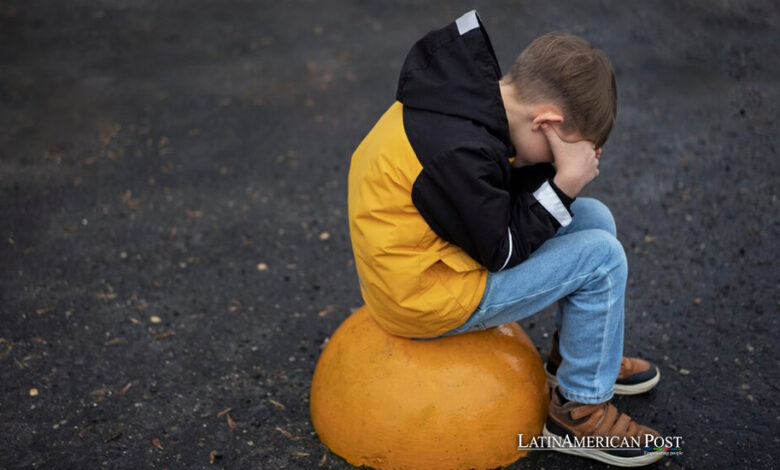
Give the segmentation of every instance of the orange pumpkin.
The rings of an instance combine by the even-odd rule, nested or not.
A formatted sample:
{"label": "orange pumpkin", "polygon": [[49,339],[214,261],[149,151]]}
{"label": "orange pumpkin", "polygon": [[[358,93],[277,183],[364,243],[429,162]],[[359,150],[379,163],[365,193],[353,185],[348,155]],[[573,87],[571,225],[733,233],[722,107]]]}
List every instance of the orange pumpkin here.
{"label": "orange pumpkin", "polygon": [[364,306],[345,320],[332,336],[317,364],[311,385],[310,408],[312,423],[322,442],[353,465],[382,469],[493,468],[510,464],[528,453],[518,450],[518,433],[524,434],[524,440],[541,434],[549,400],[546,378],[539,355],[530,339],[515,322],[486,330],[431,340],[416,340],[388,334],[381,329]]}

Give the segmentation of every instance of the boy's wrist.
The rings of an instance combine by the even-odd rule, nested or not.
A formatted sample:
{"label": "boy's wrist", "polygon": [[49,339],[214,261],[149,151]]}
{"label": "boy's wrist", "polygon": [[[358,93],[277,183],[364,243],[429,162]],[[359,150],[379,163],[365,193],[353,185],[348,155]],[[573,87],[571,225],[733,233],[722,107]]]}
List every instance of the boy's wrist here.
{"label": "boy's wrist", "polygon": [[575,183],[558,173],[551,181],[554,185],[562,191],[567,196],[572,199],[576,198],[576,197],[580,190]]}
{"label": "boy's wrist", "polygon": [[575,197],[571,197],[558,187],[555,182],[553,178],[548,179],[548,180],[551,187],[555,192],[558,197],[567,209],[568,210],[576,198]]}

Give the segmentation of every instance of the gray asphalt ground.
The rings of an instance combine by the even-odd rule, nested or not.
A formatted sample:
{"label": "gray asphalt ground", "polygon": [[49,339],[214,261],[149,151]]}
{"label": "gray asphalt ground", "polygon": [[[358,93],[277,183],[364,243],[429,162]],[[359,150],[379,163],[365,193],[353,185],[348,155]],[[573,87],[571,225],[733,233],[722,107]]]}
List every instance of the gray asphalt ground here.
{"label": "gray asphalt ground", "polygon": [[[616,398],[619,409],[667,434],[684,436],[683,455],[664,458],[656,468],[771,468],[780,466],[777,345],[780,298],[778,271],[778,82],[780,58],[778,6],[772,1],[626,2],[421,2],[79,1],[1,0],[0,11],[0,468],[92,469],[191,468],[349,468],[318,441],[308,414],[309,385],[322,344],[361,301],[348,238],[346,184],[350,154],[394,97],[399,68],[413,41],[476,6],[486,24],[503,70],[534,37],[554,29],[584,36],[606,51],[616,68],[619,88],[618,123],[603,153],[601,175],[583,194],[601,199],[613,210],[629,261],[625,352],[658,362],[663,376],[658,388],[645,396]],[[603,468],[599,463],[557,453],[535,452],[510,468]],[[552,314],[546,311],[521,323],[544,355],[549,350]]]}

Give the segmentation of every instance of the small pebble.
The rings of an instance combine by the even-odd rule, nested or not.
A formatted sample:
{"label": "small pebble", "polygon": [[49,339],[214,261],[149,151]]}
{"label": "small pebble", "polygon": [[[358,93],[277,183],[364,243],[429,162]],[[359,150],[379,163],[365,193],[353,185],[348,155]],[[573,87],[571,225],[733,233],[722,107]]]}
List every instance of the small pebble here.
{"label": "small pebble", "polygon": [[330,238],[330,234],[327,232],[323,232],[319,234],[319,239],[325,241],[323,240],[327,240]]}
{"label": "small pebble", "polygon": [[689,375],[690,373],[690,371],[689,370],[684,368],[680,368],[679,371],[680,374],[683,375]]}
{"label": "small pebble", "polygon": [[158,324],[162,322],[162,319],[158,316],[154,315],[149,318],[150,322],[154,324]]}
{"label": "small pebble", "polygon": [[268,265],[266,263],[262,263],[262,262],[257,265],[257,269],[260,271],[265,271],[268,269]]}
{"label": "small pebble", "polygon": [[32,397],[34,397],[38,396],[39,392],[37,388],[31,388],[29,391],[29,395]]}

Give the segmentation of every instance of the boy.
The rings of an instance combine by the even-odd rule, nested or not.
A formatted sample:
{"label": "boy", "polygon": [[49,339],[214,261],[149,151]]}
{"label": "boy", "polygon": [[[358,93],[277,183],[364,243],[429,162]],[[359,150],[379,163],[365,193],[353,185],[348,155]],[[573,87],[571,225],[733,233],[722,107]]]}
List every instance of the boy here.
{"label": "boy", "polygon": [[[508,74],[502,75],[489,39],[476,11],[470,11],[442,29],[431,31],[413,46],[402,67],[395,101],[355,150],[350,164],[348,202],[351,240],[363,297],[378,324],[391,334],[423,340],[484,329],[525,318],[558,301],[552,351],[545,366],[553,388],[545,434],[578,436],[601,435],[642,438],[659,433],[632,420],[608,402],[614,393],[633,394],[650,390],[660,379],[658,369],[645,360],[622,357],[626,259],[609,210],[597,200],[575,197],[597,175],[601,149],[611,130],[616,114],[617,96],[613,69],[605,56],[582,39],[563,34],[548,34],[537,39],[519,56]],[[660,459],[660,454],[645,454],[640,450],[588,450],[580,454],[616,465],[643,465]]]}

